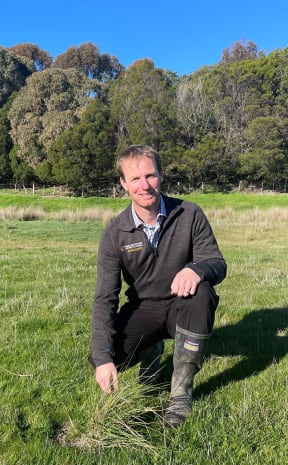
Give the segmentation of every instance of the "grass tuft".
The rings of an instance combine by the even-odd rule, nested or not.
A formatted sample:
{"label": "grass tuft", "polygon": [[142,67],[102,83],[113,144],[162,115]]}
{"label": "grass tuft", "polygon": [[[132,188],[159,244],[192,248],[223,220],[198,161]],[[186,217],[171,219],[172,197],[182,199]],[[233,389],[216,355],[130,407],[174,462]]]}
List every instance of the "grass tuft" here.
{"label": "grass tuft", "polygon": [[[163,441],[165,435],[161,429],[165,430],[162,418],[162,408],[158,397],[158,405],[154,405],[157,399],[152,397],[153,388],[149,385],[139,384],[138,380],[131,376],[124,380],[122,379],[118,391],[111,395],[102,394],[99,389],[95,389],[95,383],[94,379],[92,380],[89,403],[87,410],[89,413],[89,420],[82,426],[76,426],[71,419],[64,426],[61,430],[57,438],[58,442],[63,445],[83,449],[96,449],[101,450],[109,448],[126,449],[144,452],[150,456],[156,457],[158,448],[152,440],[155,435],[159,435],[159,441]],[[120,374],[120,377],[126,375]]]}
{"label": "grass tuft", "polygon": [[45,218],[45,213],[42,207],[36,207],[32,206],[26,207],[22,207],[10,206],[12,207],[8,207],[0,209],[0,220],[12,220],[12,219],[24,221],[41,220]]}
{"label": "grass tuft", "polygon": [[102,222],[103,226],[107,226],[115,216],[119,214],[121,210],[115,210],[96,207],[83,209],[69,210],[61,210],[57,212],[45,212],[43,208],[35,206],[23,207],[10,206],[5,208],[0,208],[0,221],[9,220],[27,221],[38,220],[49,220],[64,221],[69,223],[84,222],[95,222],[97,221]]}

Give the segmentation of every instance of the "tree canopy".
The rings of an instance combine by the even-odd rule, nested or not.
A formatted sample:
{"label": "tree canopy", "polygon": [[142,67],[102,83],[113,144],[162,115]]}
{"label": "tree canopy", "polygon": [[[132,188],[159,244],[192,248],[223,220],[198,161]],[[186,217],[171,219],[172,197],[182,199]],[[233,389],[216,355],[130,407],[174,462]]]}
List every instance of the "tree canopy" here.
{"label": "tree canopy", "polygon": [[7,100],[12,93],[21,89],[25,84],[27,77],[31,75],[34,71],[34,67],[33,62],[25,58],[17,56],[4,48],[0,46],[0,107],[5,104]]}
{"label": "tree canopy", "polygon": [[27,83],[13,100],[9,114],[11,129],[10,133],[14,143],[17,147],[17,156],[26,161],[28,165],[35,168],[47,155],[47,151],[57,136],[66,129],[73,126],[79,121],[82,110],[87,104],[89,100],[89,83],[85,75],[73,69],[62,70],[58,69],[48,69],[39,73],[35,73],[27,79]]}
{"label": "tree canopy", "polygon": [[267,56],[252,42],[237,42],[223,51],[219,64],[202,67],[190,75],[178,76],[173,72],[156,67],[151,59],[145,58],[137,61],[126,68],[113,56],[101,52],[97,46],[89,42],[76,47],[72,46],[53,60],[48,53],[34,44],[19,44],[9,48],[0,48],[0,183],[14,181],[67,184],[74,189],[94,189],[101,178],[112,179],[115,173],[114,162],[116,156],[127,144],[144,143],[154,146],[162,156],[166,180],[175,182],[178,189],[196,188],[205,183],[216,189],[231,189],[240,183],[272,186],[286,191],[288,174],[288,48],[274,51]]}
{"label": "tree canopy", "polygon": [[35,66],[35,70],[40,71],[47,68],[51,66],[52,62],[52,58],[48,52],[40,49],[37,45],[29,43],[21,43],[23,44],[18,44],[12,47],[8,48],[8,50],[21,57],[25,57],[33,62],[34,66]]}
{"label": "tree canopy", "polygon": [[84,73],[89,79],[96,79],[103,82],[116,78],[118,75],[124,68],[119,62],[117,58],[106,53],[101,55],[99,48],[90,42],[79,45],[79,47],[74,46],[69,48],[62,54],[56,57],[52,65],[53,67],[57,68],[66,69],[73,68]]}
{"label": "tree canopy", "polygon": [[137,61],[133,64],[124,72],[118,78],[111,87],[109,94],[109,100],[111,112],[111,117],[117,129],[116,135],[118,143],[119,149],[126,145],[136,141],[154,146],[156,150],[161,150],[167,145],[173,145],[173,141],[175,125],[175,111],[174,98],[175,90],[171,80],[170,75],[161,69],[156,69],[153,62],[147,59]]}

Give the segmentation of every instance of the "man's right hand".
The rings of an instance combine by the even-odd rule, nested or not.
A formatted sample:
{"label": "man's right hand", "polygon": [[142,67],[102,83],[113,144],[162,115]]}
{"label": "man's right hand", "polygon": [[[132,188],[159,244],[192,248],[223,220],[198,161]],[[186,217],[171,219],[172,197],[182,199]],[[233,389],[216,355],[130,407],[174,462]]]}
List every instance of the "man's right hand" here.
{"label": "man's right hand", "polygon": [[116,367],[114,363],[110,362],[99,366],[96,368],[95,373],[96,380],[103,392],[110,394],[117,391],[118,387],[118,375]]}

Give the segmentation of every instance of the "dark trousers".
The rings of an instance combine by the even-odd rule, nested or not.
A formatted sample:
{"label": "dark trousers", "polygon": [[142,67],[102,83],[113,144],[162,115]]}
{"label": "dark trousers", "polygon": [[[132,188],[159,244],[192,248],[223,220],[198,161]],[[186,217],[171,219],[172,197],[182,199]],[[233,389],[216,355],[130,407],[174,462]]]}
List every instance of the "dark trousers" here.
{"label": "dark trousers", "polygon": [[116,365],[124,364],[133,365],[139,361],[139,352],[149,346],[163,339],[171,338],[175,339],[176,325],[195,334],[206,335],[211,334],[214,323],[214,318],[219,299],[213,288],[208,282],[205,281],[200,283],[194,296],[180,298],[176,296],[166,300],[155,301],[151,300],[132,302],[128,302],[121,307],[116,319],[115,354],[115,361]]}

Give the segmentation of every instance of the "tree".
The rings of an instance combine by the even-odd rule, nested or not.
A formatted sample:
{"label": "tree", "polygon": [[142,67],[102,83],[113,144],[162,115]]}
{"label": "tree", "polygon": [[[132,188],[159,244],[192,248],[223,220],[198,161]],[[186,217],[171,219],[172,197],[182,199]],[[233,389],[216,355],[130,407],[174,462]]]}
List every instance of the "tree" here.
{"label": "tree", "polygon": [[25,57],[33,62],[36,70],[41,72],[42,70],[50,67],[52,63],[52,58],[47,51],[40,50],[39,46],[34,44],[28,43],[21,43],[7,49],[19,56]]}
{"label": "tree", "polygon": [[8,117],[8,112],[10,108],[13,97],[14,96],[10,96],[10,97],[0,110],[0,182],[4,183],[12,179],[12,173],[11,162],[9,156],[9,154],[13,146],[12,140],[9,133],[10,129],[10,123]]}
{"label": "tree", "polygon": [[214,130],[215,128],[215,118],[213,104],[209,98],[205,89],[205,82],[210,71],[207,68],[199,72],[195,73],[190,77],[185,76],[181,78],[177,86],[176,98],[177,110],[177,118],[184,144],[188,147],[193,147],[201,135]]}
{"label": "tree", "polygon": [[33,169],[28,165],[26,161],[22,159],[17,156],[17,146],[14,146],[10,152],[9,156],[11,161],[11,167],[13,174],[13,180],[17,183],[25,184],[27,183],[28,184],[36,179]]}
{"label": "tree", "polygon": [[125,70],[124,66],[119,63],[118,58],[114,56],[111,56],[107,53],[105,53],[99,56],[99,68],[95,75],[95,78],[103,82],[106,82],[115,80],[121,72]]}
{"label": "tree", "polygon": [[25,84],[27,77],[31,75],[34,70],[33,63],[25,58],[17,56],[6,49],[0,46],[0,107],[5,103],[8,98],[12,93],[17,91],[22,88]]}
{"label": "tree", "polygon": [[240,168],[240,173],[245,176],[251,182],[264,181],[273,182],[277,180],[279,181],[284,175],[283,169],[285,162],[285,154],[283,151],[283,142],[279,125],[279,123],[276,118],[270,116],[266,117],[260,117],[253,120],[250,124],[246,132],[246,137],[249,144],[249,150],[239,156]]}
{"label": "tree", "polygon": [[227,184],[230,180],[230,176],[231,168],[229,164],[229,157],[225,149],[225,144],[214,135],[210,134],[203,137],[200,143],[194,148],[186,152],[183,157],[183,161],[186,166],[186,171],[190,181],[194,186],[202,182],[206,182],[220,186]]}
{"label": "tree", "polygon": [[49,161],[53,178],[58,183],[63,183],[76,189],[83,188],[97,187],[99,178],[109,175],[113,170],[113,166],[115,147],[113,143],[113,129],[111,126],[109,108],[98,98],[92,100],[83,114],[81,121],[73,128],[59,135],[53,144],[49,151]]}
{"label": "tree", "polygon": [[237,61],[242,61],[247,59],[251,60],[256,59],[264,55],[264,51],[259,51],[257,45],[251,41],[246,42],[245,40],[241,41],[237,41],[229,48],[224,49],[222,52],[221,63],[229,63]]}
{"label": "tree", "polygon": [[68,48],[66,52],[56,57],[53,63],[53,67],[64,69],[73,68],[84,73],[89,79],[96,79],[104,82],[115,79],[122,70],[124,69],[116,57],[112,57],[108,54],[101,55],[99,48],[90,42],[88,42],[76,47],[75,46]]}
{"label": "tree", "polygon": [[143,143],[150,144],[158,150],[163,152],[175,144],[177,136],[176,126],[175,97],[175,77],[170,74],[160,69],[156,69],[152,60],[144,59],[136,62],[120,75],[112,85],[109,94],[109,100],[111,107],[111,113],[113,121],[118,130],[116,134],[117,140],[118,150],[121,150],[123,146],[132,143]]}
{"label": "tree", "polygon": [[222,140],[225,146],[225,156],[222,160],[227,162],[226,177],[230,166],[230,174],[227,179],[234,179],[238,164],[238,154],[247,152],[249,143],[245,135],[248,126],[254,118],[263,117],[271,113],[274,102],[274,95],[278,95],[274,89],[276,80],[272,70],[276,68],[271,66],[265,56],[255,60],[237,61],[218,65],[213,67],[201,69],[190,77],[181,80],[177,91],[177,101],[178,105],[177,114],[185,145],[197,150],[203,139],[210,135],[214,134],[218,140]]}
{"label": "tree", "polygon": [[288,101],[287,97],[288,89],[288,47],[283,50],[276,50],[270,54],[268,58],[270,67],[273,71],[273,75],[270,71],[269,77],[273,84],[273,88],[275,97],[275,105],[273,109],[273,114],[282,120],[286,118],[288,110]]}
{"label": "tree", "polygon": [[13,102],[9,114],[11,126],[11,135],[13,142],[17,147],[17,156],[26,161],[29,166],[33,168],[47,157],[47,152],[57,136],[66,129],[75,125],[80,119],[83,110],[89,101],[89,82],[84,74],[72,69],[66,70],[52,69],[48,69],[39,73],[35,73],[27,80],[27,84],[19,93]]}

